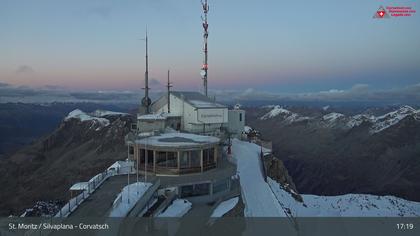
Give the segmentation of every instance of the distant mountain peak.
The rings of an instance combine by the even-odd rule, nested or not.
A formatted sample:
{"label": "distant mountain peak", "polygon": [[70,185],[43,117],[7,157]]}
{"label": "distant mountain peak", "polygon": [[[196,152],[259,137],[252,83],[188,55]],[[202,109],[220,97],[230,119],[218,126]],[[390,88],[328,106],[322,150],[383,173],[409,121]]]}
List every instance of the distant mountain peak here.
{"label": "distant mountain peak", "polygon": [[420,111],[415,109],[410,106],[406,105],[405,105],[394,111],[385,114],[381,116],[376,117],[372,126],[369,133],[373,134],[378,133],[398,123],[402,120],[408,116],[413,115],[415,119],[419,119]]}
{"label": "distant mountain peak", "polygon": [[311,118],[305,116],[301,116],[298,114],[285,109],[279,105],[269,105],[271,106],[266,106],[263,108],[270,108],[271,110],[261,117],[260,120],[267,120],[275,117],[280,116],[283,118],[286,123],[290,124],[294,122],[297,122],[307,120]]}

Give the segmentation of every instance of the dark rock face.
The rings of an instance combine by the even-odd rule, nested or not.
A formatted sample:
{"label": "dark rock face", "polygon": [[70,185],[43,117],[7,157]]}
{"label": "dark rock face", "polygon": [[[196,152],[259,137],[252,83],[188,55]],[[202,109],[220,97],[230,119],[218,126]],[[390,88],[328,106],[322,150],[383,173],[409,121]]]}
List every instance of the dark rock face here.
{"label": "dark rock face", "polygon": [[[283,161],[300,193],[322,195],[338,195],[350,193],[367,193],[381,195],[392,195],[415,201],[420,201],[420,143],[420,121],[419,116],[408,115],[395,124],[379,132],[371,133],[372,124],[368,122],[363,122],[359,125],[354,127],[345,127],[341,125],[327,126],[317,118],[298,122],[286,123],[280,116],[264,120],[259,119],[267,112],[267,109],[256,108],[247,110],[247,121],[250,126],[261,132],[263,138],[273,141],[274,155]],[[313,117],[319,117],[325,114],[321,111],[295,111],[297,114]]]}
{"label": "dark rock face", "polygon": [[111,122],[107,127],[93,120],[83,121],[76,119],[71,119],[62,122],[58,128],[49,135],[20,150],[13,155],[0,161],[0,185],[2,189],[0,193],[0,215],[6,216],[12,214],[16,215],[22,213],[24,209],[31,207],[37,201],[48,201],[52,200],[65,201],[69,198],[68,188],[76,182],[88,181],[92,177],[106,168],[117,160],[124,160],[127,155],[127,148],[124,142],[125,135],[129,132],[131,123],[135,119],[130,116],[105,116]]}
{"label": "dark rock face", "polygon": [[267,176],[276,181],[298,201],[302,202],[303,200],[301,196],[299,195],[295,185],[292,179],[282,161],[277,158],[273,155],[269,154],[271,155],[266,155],[264,158],[264,165],[266,170]]}

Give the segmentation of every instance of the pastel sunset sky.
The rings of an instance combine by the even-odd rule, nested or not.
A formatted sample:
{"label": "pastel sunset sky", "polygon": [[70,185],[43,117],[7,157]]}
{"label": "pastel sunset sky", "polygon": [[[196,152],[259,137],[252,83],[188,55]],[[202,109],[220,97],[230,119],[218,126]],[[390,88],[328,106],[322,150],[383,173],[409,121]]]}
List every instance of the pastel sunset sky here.
{"label": "pastel sunset sky", "polygon": [[[272,92],[307,92],[333,89],[346,89],[358,84],[367,84],[372,87],[383,89],[420,83],[420,12],[412,16],[377,20],[372,17],[381,5],[385,6],[392,5],[410,6],[419,11],[418,1],[404,1],[344,0],[340,1],[216,0],[209,0],[209,85],[211,89],[243,89],[252,88]],[[124,90],[136,90],[142,88],[144,71],[144,41],[140,40],[148,27],[150,43],[150,76],[153,81],[151,87],[165,83],[167,69],[171,68],[172,80],[176,89],[198,90],[202,84],[199,73],[202,62],[202,44],[201,9],[200,0],[0,0],[0,82],[10,84],[34,87],[55,86],[71,89]]]}

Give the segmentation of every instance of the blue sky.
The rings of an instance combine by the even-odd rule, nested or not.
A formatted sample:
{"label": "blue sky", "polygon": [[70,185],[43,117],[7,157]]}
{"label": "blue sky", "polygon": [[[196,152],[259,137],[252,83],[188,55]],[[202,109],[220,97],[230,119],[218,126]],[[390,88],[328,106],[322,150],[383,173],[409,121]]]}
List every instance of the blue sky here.
{"label": "blue sky", "polygon": [[[308,92],[335,89],[348,89],[357,84],[368,84],[371,88],[384,89],[407,86],[420,83],[420,13],[411,16],[379,20],[371,18],[380,5],[410,6],[418,11],[418,1],[303,1],[249,0],[237,1],[209,0],[210,5],[209,22],[209,86],[213,89],[244,89],[251,88],[271,92]],[[170,68],[175,89],[198,90],[202,84],[199,74],[202,61],[202,31],[200,19],[201,9],[199,0],[133,0],[121,1],[99,0],[95,1],[77,0],[68,1],[52,0],[23,1],[19,0],[0,0],[0,81],[4,83],[37,87],[50,85],[73,89],[132,90],[142,87],[144,68],[144,53],[143,36],[147,24],[150,35],[150,73],[156,87],[166,79],[166,70]]]}

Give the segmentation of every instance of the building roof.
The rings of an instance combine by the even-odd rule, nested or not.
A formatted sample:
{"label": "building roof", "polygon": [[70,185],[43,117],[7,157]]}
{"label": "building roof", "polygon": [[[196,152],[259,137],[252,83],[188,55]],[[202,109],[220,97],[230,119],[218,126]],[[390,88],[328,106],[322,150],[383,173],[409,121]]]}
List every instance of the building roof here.
{"label": "building roof", "polygon": [[199,135],[187,133],[181,133],[175,132],[177,133],[165,133],[137,140],[136,141],[137,144],[141,144],[146,146],[163,147],[181,148],[194,147],[198,147],[202,145],[217,144],[219,143],[220,139],[216,137]]}
{"label": "building roof", "polygon": [[191,105],[196,108],[227,108],[227,107],[221,104],[217,103],[213,100],[206,96],[198,92],[184,91],[174,91],[170,93],[173,94],[171,95],[178,97],[179,99],[183,99],[183,100]]}

